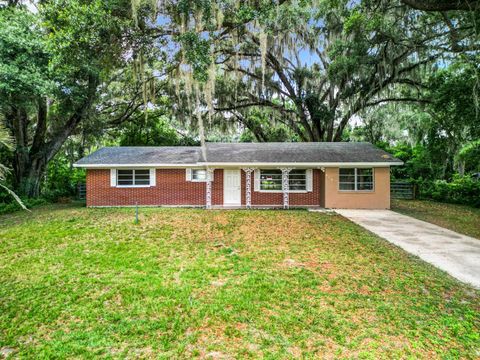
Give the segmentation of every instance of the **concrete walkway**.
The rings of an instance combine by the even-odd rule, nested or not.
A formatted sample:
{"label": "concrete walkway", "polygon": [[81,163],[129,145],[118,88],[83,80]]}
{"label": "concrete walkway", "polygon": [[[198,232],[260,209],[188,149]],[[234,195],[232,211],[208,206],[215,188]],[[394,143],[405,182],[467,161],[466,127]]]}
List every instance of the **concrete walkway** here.
{"label": "concrete walkway", "polygon": [[432,264],[461,281],[480,289],[480,239],[472,238],[423,221],[388,210],[356,210],[338,209],[336,212],[381,237],[409,252]]}

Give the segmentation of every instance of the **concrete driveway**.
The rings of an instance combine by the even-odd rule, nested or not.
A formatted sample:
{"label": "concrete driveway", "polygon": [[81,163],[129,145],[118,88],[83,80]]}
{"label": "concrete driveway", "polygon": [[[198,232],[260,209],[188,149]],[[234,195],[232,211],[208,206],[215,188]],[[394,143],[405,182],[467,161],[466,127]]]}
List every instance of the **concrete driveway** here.
{"label": "concrete driveway", "polygon": [[480,289],[480,240],[466,236],[426,222],[388,210],[360,210],[338,209],[336,212],[381,237],[441,269],[463,282],[470,284]]}

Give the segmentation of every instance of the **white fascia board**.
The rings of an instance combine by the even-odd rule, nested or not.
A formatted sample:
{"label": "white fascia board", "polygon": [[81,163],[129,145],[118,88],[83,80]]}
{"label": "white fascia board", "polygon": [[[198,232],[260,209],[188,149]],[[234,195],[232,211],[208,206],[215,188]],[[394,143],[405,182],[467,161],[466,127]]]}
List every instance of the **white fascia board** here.
{"label": "white fascia board", "polygon": [[78,168],[97,169],[121,168],[126,168],[130,169],[135,168],[189,168],[194,167],[205,166],[202,164],[142,164],[137,163],[133,164],[74,164],[73,166]]}
{"label": "white fascia board", "polygon": [[289,163],[259,163],[216,163],[210,162],[212,163],[199,163],[205,166],[214,167],[255,167],[253,168],[268,167],[277,168],[282,167],[307,168],[318,167],[316,168],[325,167],[388,167],[394,165],[403,165],[403,162],[335,162],[307,162],[301,163],[302,162]]}
{"label": "white fascia board", "polygon": [[403,162],[328,162],[318,163],[308,162],[302,163],[298,162],[294,163],[229,163],[215,163],[178,164],[160,164],[162,163],[154,164],[74,164],[73,167],[92,169],[126,168],[187,168],[210,167],[214,168],[231,167],[251,167],[255,168],[266,167],[277,168],[282,167],[305,168],[336,167],[386,167],[403,165]]}

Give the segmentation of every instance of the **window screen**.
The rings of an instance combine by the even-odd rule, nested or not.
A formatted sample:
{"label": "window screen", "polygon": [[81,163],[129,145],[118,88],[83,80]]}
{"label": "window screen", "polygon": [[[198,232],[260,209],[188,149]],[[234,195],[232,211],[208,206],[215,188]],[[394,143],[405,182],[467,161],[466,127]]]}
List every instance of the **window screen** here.
{"label": "window screen", "polygon": [[117,172],[117,186],[150,186],[150,171],[147,169],[118,169]]}
{"label": "window screen", "polygon": [[[260,172],[260,190],[269,191],[282,191],[282,174],[281,170],[275,169],[261,169]],[[289,191],[305,191],[307,185],[306,174],[306,170],[302,169],[295,169],[290,171],[289,176]]]}
{"label": "window screen", "polygon": [[352,191],[369,191],[373,190],[374,181],[373,178],[373,168],[339,168],[339,190]]}

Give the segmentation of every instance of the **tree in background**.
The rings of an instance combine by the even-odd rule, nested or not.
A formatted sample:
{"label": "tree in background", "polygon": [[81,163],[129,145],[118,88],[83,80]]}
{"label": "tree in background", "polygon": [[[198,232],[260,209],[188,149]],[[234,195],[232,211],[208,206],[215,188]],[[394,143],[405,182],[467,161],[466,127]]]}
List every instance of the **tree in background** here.
{"label": "tree in background", "polygon": [[235,113],[235,117],[241,117],[238,121],[242,123],[245,128],[241,135],[239,140],[242,142],[282,142],[299,141],[298,135],[295,134],[287,124],[275,124],[276,118],[272,113],[272,110],[267,108],[252,108],[247,111],[240,113]]}
{"label": "tree in background", "polygon": [[465,173],[469,173],[476,174],[478,180],[480,171],[480,139],[469,142],[463,146],[457,154],[456,159],[459,165],[459,175],[463,176]]}
{"label": "tree in background", "polygon": [[[107,1],[51,0],[39,3],[39,13],[32,13],[14,1],[0,8],[0,59],[0,117],[16,140],[14,156],[7,156],[7,164],[13,168],[14,187],[29,196],[38,196],[41,184],[62,184],[54,179],[68,174],[75,160],[100,146],[124,144],[149,145],[196,143],[206,131],[209,140],[272,141],[334,141],[363,139],[409,145],[430,166],[429,175],[448,178],[454,170],[461,170],[460,150],[479,135],[467,135],[474,125],[466,125],[473,113],[468,106],[468,89],[478,76],[478,11],[425,12],[406,5],[407,1],[346,1],[315,0],[300,2],[272,1],[204,1],[176,0],[163,2],[111,0]],[[468,66],[448,71],[457,54]],[[451,98],[463,93],[465,97],[456,102]],[[471,77],[463,84],[462,76],[469,72]],[[393,103],[399,104],[393,111],[388,110]],[[444,156],[446,149],[455,154]]]}
{"label": "tree in background", "polygon": [[480,10],[480,1],[476,0],[402,0],[402,2],[414,8],[419,10],[430,11],[442,11],[440,12],[461,10],[466,11],[476,11]]}
{"label": "tree in background", "polygon": [[[8,169],[5,165],[0,163],[0,188],[2,189],[12,196],[17,203],[25,210],[27,209],[21,200],[13,191],[3,184],[5,182],[8,170]],[[13,139],[9,135],[6,129],[0,123],[0,149],[3,147],[11,151],[13,148]]]}
{"label": "tree in background", "polygon": [[[224,55],[218,62],[223,75],[217,86],[215,109],[221,118],[232,115],[229,120],[235,121],[248,128],[244,115],[251,108],[270,108],[275,118],[275,123],[289,126],[301,141],[341,141],[344,137],[344,132],[352,122],[362,111],[385,103],[400,102],[429,102],[422,94],[427,88],[424,73],[429,69],[434,69],[437,63],[447,61],[461,51],[477,51],[475,26],[453,26],[472,19],[462,13],[448,14],[448,23],[445,19],[447,14],[431,14],[417,11],[396,1],[365,1],[357,2],[343,1],[337,2],[323,1],[282,6],[263,20],[263,34],[249,27],[238,29],[223,49]],[[452,39],[463,46],[453,46]]]}
{"label": "tree in background", "polygon": [[425,112],[429,114],[430,122],[427,135],[427,146],[431,147],[431,152],[436,153],[437,148],[444,156],[442,160],[439,156],[438,161],[443,164],[444,174],[451,175],[454,171],[464,174],[464,163],[455,161],[462,147],[471,142],[480,139],[480,83],[478,78],[479,70],[478,64],[462,63],[452,63],[448,68],[437,71],[430,79],[428,96],[430,100],[429,104],[425,107]]}
{"label": "tree in background", "polygon": [[149,111],[147,116],[140,114],[140,118],[136,121],[131,121],[127,122],[122,126],[113,131],[114,136],[118,137],[120,146],[187,146],[198,145],[198,141],[185,133],[179,131],[180,126],[174,126],[169,116],[171,113],[165,108],[158,108],[155,110]]}
{"label": "tree in background", "polygon": [[33,14],[20,4],[0,8],[0,64],[0,76],[2,80],[0,87],[0,109],[7,127],[14,137],[16,146],[12,164],[14,171],[14,186],[22,194],[35,197],[39,195],[41,182],[48,163],[54,158],[68,138],[75,134],[81,124],[91,118],[100,91],[105,91],[109,81],[117,69],[124,68],[128,60],[124,56],[129,48],[135,46],[135,37],[129,29],[131,20],[128,3],[95,1],[91,2],[57,0],[39,3],[39,14]]}
{"label": "tree in background", "polygon": [[433,73],[426,73],[425,88],[422,94],[422,102],[415,104],[388,104],[370,110],[362,115],[363,123],[351,133],[354,139],[371,141],[387,148],[406,163],[405,167],[394,170],[394,175],[404,178],[442,179],[451,180],[456,173],[461,175],[476,172],[478,162],[473,159],[480,134],[480,113],[477,102],[480,95],[477,76],[478,68],[470,62],[457,61]]}

